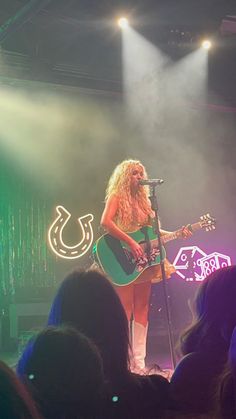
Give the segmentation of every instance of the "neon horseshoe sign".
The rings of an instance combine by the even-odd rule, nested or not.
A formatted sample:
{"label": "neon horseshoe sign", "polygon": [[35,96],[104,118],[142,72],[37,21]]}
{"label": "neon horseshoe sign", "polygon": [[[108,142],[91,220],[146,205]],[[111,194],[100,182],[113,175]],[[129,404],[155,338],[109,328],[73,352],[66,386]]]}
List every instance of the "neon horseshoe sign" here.
{"label": "neon horseshoe sign", "polygon": [[78,220],[80,227],[82,231],[82,237],[81,241],[73,246],[68,246],[63,240],[63,230],[65,226],[71,217],[71,213],[67,209],[60,205],[56,207],[57,216],[50,227],[48,233],[48,238],[49,244],[53,252],[58,256],[62,258],[69,259],[74,259],[79,258],[84,255],[88,251],[92,244],[93,240],[93,235],[92,222],[94,218],[92,214],[88,214],[84,216],[79,217]]}

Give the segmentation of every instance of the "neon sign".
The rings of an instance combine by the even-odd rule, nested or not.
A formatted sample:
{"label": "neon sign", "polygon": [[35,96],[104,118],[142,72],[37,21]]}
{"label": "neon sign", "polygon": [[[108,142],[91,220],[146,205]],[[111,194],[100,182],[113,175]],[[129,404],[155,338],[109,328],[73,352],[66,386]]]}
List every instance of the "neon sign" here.
{"label": "neon sign", "polygon": [[202,281],[212,272],[219,268],[231,265],[231,260],[229,256],[216,252],[210,253],[212,254],[207,254],[201,249],[197,246],[190,246],[186,247],[181,247],[178,252],[173,263],[176,269],[176,273],[183,279],[187,281]]}
{"label": "neon sign", "polygon": [[92,214],[88,214],[80,217],[78,219],[79,224],[82,231],[82,239],[76,244],[72,246],[67,245],[63,240],[63,230],[66,225],[71,217],[71,213],[67,209],[60,205],[56,207],[57,216],[50,227],[48,233],[48,241],[51,248],[54,253],[58,256],[62,258],[69,259],[76,259],[82,257],[86,253],[87,253],[92,244],[93,240],[93,235],[92,222],[94,218]]}
{"label": "neon sign", "polygon": [[202,269],[202,274],[204,278],[210,274],[212,272],[218,269],[231,265],[231,259],[229,256],[216,252],[214,252],[202,258],[200,262]]}

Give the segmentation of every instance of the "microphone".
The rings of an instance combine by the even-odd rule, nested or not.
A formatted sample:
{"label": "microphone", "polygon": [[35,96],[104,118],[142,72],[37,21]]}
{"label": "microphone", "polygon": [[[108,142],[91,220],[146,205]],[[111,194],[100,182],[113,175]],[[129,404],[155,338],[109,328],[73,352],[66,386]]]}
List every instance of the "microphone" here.
{"label": "microphone", "polygon": [[146,185],[151,186],[155,187],[154,186],[160,185],[165,181],[162,179],[144,179],[146,180],[141,180],[139,181],[139,185],[141,185],[145,186]]}

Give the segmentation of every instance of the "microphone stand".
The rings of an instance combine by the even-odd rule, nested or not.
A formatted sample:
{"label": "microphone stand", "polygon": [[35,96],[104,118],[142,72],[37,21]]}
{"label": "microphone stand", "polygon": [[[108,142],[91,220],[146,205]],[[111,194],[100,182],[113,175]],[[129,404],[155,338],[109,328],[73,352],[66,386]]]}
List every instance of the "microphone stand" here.
{"label": "microphone stand", "polygon": [[160,253],[160,262],[162,278],[162,281],[164,293],[165,307],[167,319],[167,325],[169,344],[170,351],[173,370],[176,365],[176,361],[175,357],[172,332],[172,327],[170,311],[169,296],[167,290],[167,283],[164,264],[164,257],[163,250],[161,242],[161,236],[159,222],[158,209],[158,205],[155,187],[158,185],[154,183],[149,185],[150,190],[150,194],[149,198],[151,202],[151,207],[155,214],[153,225],[154,232],[157,236],[158,246]]}

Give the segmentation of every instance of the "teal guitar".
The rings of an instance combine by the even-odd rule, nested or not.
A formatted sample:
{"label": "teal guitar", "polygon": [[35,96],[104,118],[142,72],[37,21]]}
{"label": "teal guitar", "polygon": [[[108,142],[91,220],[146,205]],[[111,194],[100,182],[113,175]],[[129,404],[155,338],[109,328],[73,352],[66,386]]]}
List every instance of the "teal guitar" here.
{"label": "teal guitar", "polygon": [[[160,251],[158,247],[158,242],[151,226],[144,226],[139,230],[127,234],[142,246],[143,250],[143,256],[137,260],[134,259],[128,245],[124,242],[117,239],[110,234],[106,234],[100,237],[95,243],[93,247],[93,255],[94,259],[115,285],[124,286],[136,281],[139,276],[147,269],[152,266],[160,264]],[[207,214],[200,217],[200,221],[187,227],[192,231],[195,231],[204,227],[207,231],[215,229],[215,219],[208,214]],[[166,256],[165,248],[163,246],[166,242],[182,237],[181,228],[179,230],[163,235],[161,239],[162,243],[163,257],[165,258]]]}

